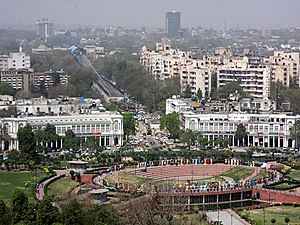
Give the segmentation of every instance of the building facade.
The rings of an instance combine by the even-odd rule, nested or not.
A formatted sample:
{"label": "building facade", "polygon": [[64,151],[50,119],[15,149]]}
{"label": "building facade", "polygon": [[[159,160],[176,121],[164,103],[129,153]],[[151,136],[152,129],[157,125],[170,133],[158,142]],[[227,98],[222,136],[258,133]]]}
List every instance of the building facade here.
{"label": "building facade", "polygon": [[231,82],[238,82],[241,87],[254,98],[268,98],[270,93],[271,75],[271,70],[269,66],[265,65],[252,65],[248,63],[248,58],[244,57],[243,59],[236,60],[232,60],[228,64],[218,66],[217,77],[217,82],[218,88],[220,88]]}
{"label": "building facade", "polygon": [[16,90],[22,90],[28,92],[29,92],[35,89],[39,89],[41,84],[45,85],[46,90],[47,89],[51,86],[59,84],[63,85],[67,85],[68,83],[69,75],[66,74],[63,70],[57,71],[36,72],[32,72],[28,70],[6,70],[4,71],[0,71],[0,81],[4,83],[8,83],[10,85]]}
{"label": "building facade", "polygon": [[208,68],[201,65],[202,64],[203,64],[201,60],[194,60],[189,63],[187,63],[181,66],[180,75],[181,88],[183,92],[189,84],[190,88],[191,86],[191,91],[193,95],[197,94],[198,90],[201,90],[202,96],[203,97],[207,96],[210,94],[211,90],[211,76]]}
{"label": "building facade", "polygon": [[171,12],[167,12],[166,15],[166,33],[168,37],[177,37],[181,34],[179,32],[181,25],[181,16],[180,12],[177,12],[173,11]]}
{"label": "building facade", "polygon": [[19,144],[17,138],[18,130],[28,124],[32,126],[33,130],[44,129],[48,123],[49,124],[54,125],[56,129],[56,132],[61,138],[54,143],[52,147],[63,148],[62,138],[67,130],[72,130],[76,135],[84,140],[87,140],[87,138],[91,137],[95,138],[98,142],[100,146],[111,146],[122,145],[124,132],[123,131],[123,119],[122,115],[116,112],[105,112],[98,114],[88,114],[80,115],[76,114],[67,116],[50,116],[14,118],[5,118],[1,119],[1,126],[6,128],[7,133],[10,137],[9,143],[5,143],[2,140],[2,149],[13,150],[11,149],[19,150]]}
{"label": "building facade", "polygon": [[[230,146],[248,146],[271,147],[294,147],[295,143],[290,136],[290,130],[295,122],[300,117],[294,116],[289,116],[281,114],[209,114],[183,113],[181,115],[182,125],[184,129],[189,129],[200,132],[206,139],[212,143],[215,140],[219,138],[229,139],[230,143]],[[246,129],[247,136],[241,144],[235,137],[235,133],[239,124],[243,124]]]}
{"label": "building facade", "polygon": [[49,40],[47,39],[53,35],[54,35],[53,22],[48,21],[48,19],[37,20],[37,34],[39,37],[40,38],[46,42]]}
{"label": "building facade", "polygon": [[7,55],[0,55],[0,71],[15,70],[25,69],[29,69],[30,67],[30,56],[25,53],[22,52],[22,47],[20,47],[19,52],[14,53],[10,53]]}
{"label": "building facade", "polygon": [[289,87],[290,85],[299,86],[300,86],[299,79],[300,74],[299,71],[299,52],[290,52],[278,51],[274,51],[273,55],[267,58],[264,58],[264,62],[272,67],[272,81],[274,82],[278,81],[282,83],[285,86]]}

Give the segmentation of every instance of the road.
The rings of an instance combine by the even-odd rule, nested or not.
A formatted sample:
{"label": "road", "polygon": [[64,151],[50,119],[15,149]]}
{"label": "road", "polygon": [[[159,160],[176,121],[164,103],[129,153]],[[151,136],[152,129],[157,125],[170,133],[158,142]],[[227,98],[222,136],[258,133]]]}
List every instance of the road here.
{"label": "road", "polygon": [[252,225],[238,216],[234,211],[230,210],[222,210],[220,211],[211,211],[206,213],[206,216],[207,214],[209,220],[213,221],[217,221],[219,220],[224,225]]}

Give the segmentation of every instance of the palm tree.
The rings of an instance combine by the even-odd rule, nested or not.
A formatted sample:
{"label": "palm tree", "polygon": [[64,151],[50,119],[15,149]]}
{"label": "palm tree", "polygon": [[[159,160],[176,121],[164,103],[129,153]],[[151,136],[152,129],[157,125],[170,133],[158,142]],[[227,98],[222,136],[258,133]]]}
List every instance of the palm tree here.
{"label": "palm tree", "polygon": [[290,134],[291,136],[295,141],[296,142],[295,147],[299,148],[297,147],[299,147],[300,133],[300,120],[297,120],[292,127],[290,131]]}

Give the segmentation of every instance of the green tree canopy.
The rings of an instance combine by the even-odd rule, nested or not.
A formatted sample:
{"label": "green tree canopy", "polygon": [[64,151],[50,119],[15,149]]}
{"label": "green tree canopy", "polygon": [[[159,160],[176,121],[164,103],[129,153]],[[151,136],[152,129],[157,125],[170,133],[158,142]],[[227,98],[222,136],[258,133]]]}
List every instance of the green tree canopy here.
{"label": "green tree canopy", "polygon": [[239,124],[235,133],[235,136],[238,141],[239,139],[239,143],[242,144],[244,143],[245,139],[247,136],[246,129],[244,125],[243,124]]}
{"label": "green tree canopy", "polygon": [[188,144],[189,148],[191,145],[195,145],[197,140],[197,133],[189,129],[186,130],[181,132],[180,135],[180,141],[183,143]]}
{"label": "green tree canopy", "polygon": [[7,83],[2,83],[4,82],[0,83],[0,95],[14,95],[15,93],[15,91],[12,86],[11,86]]}
{"label": "green tree canopy", "polygon": [[24,127],[19,129],[17,136],[18,137],[19,145],[20,152],[24,159],[33,159],[35,156],[35,136],[32,130],[32,127],[28,124]]}
{"label": "green tree canopy", "polygon": [[12,215],[14,223],[18,223],[18,222],[26,220],[27,213],[28,209],[28,199],[25,193],[22,191],[18,189],[16,189],[13,194],[12,201],[12,210],[13,214]]}
{"label": "green tree canopy", "polygon": [[163,131],[163,129],[167,129],[169,131],[170,135],[174,137],[175,138],[179,137],[180,129],[180,125],[179,114],[175,112],[173,112],[169,114],[164,116],[160,119],[160,127]]}
{"label": "green tree canopy", "polygon": [[135,134],[135,120],[132,114],[130,113],[125,113],[121,114],[123,115],[123,125],[124,133],[125,137],[129,137],[127,136],[131,135]]}
{"label": "green tree canopy", "polygon": [[72,199],[67,205],[65,205],[62,211],[63,218],[64,222],[65,225],[84,225],[84,212],[83,207],[76,199]]}
{"label": "green tree canopy", "polygon": [[68,149],[78,150],[80,147],[80,139],[77,137],[76,137],[75,133],[71,130],[67,130],[65,133],[65,137],[63,139],[63,148]]}
{"label": "green tree canopy", "polygon": [[238,82],[234,81],[229,83],[228,83],[224,86],[220,88],[219,89],[219,94],[220,98],[228,98],[230,94],[234,94],[237,90],[241,97],[252,97],[248,94],[250,93],[245,92],[241,86],[240,86]]}
{"label": "green tree canopy", "polygon": [[192,96],[192,90],[190,85],[188,83],[187,85],[182,93],[182,97],[187,98],[191,98]]}
{"label": "green tree canopy", "polygon": [[37,224],[51,225],[54,223],[59,221],[59,212],[57,208],[53,206],[50,197],[46,196],[43,200],[38,203],[37,216]]}

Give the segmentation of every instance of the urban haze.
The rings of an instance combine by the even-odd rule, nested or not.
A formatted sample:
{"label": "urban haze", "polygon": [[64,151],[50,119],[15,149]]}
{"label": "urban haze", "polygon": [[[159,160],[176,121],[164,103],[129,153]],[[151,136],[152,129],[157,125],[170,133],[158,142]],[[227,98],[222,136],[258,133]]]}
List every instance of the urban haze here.
{"label": "urban haze", "polygon": [[182,27],[193,27],[202,26],[208,28],[223,29],[225,19],[228,28],[277,28],[297,26],[300,19],[300,1],[296,0],[190,0],[86,0],[88,1],[75,0],[1,0],[0,15],[0,25],[18,25],[22,24],[27,25],[34,24],[37,18],[47,18],[52,20],[57,24],[75,24],[100,27],[111,26],[138,27],[164,27],[164,12],[169,11],[180,11],[182,15]]}

